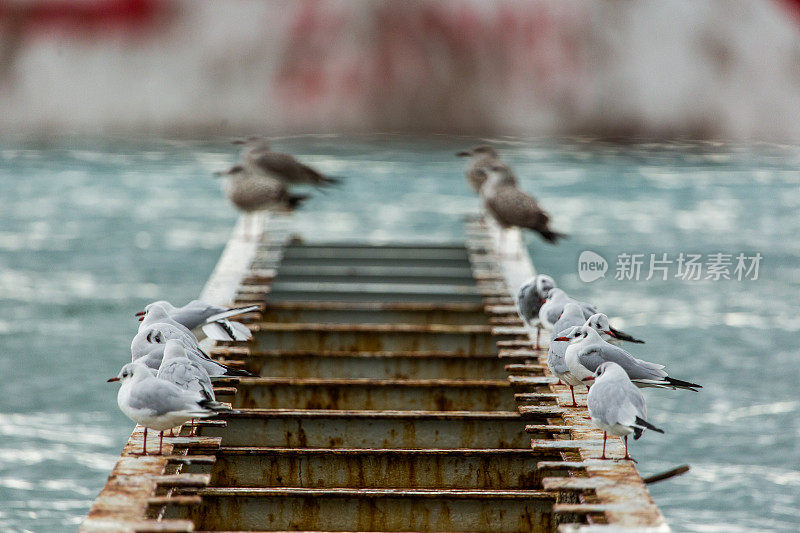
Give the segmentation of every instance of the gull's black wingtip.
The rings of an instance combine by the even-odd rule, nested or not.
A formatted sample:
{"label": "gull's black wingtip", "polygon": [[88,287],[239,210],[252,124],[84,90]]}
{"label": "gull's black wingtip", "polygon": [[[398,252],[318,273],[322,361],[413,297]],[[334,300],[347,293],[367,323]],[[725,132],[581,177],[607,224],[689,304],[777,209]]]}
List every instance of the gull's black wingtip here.
{"label": "gull's black wingtip", "polygon": [[[646,428],[659,433],[664,434],[664,430],[661,429],[651,424],[645,420],[639,417],[635,417],[635,422],[638,427],[634,427],[634,440],[636,440],[640,437],[642,432],[642,428]],[[638,436],[636,432],[637,428],[639,431]]]}
{"label": "gull's black wingtip", "polygon": [[694,392],[699,392],[697,389],[703,388],[702,385],[696,384],[689,382],[670,377],[667,377],[663,379],[674,387],[690,390]]}
{"label": "gull's black wingtip", "polygon": [[622,331],[616,329],[610,326],[610,330],[615,338],[621,340],[628,342],[639,344],[644,344],[645,342],[644,340],[638,339]]}
{"label": "gull's black wingtip", "polygon": [[256,377],[256,375],[246,370],[242,369],[234,368],[226,366],[226,371],[223,375],[227,377],[237,376],[238,377]]}

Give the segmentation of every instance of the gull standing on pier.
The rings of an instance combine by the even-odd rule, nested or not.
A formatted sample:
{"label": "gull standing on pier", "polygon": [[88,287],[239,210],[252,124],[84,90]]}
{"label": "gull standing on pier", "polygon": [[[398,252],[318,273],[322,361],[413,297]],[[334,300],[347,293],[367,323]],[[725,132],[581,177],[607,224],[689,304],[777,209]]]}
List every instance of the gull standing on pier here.
{"label": "gull standing on pier", "polygon": [[657,364],[634,358],[631,354],[619,347],[604,341],[596,330],[585,325],[572,330],[568,333],[553,339],[557,341],[565,341],[570,342],[565,354],[565,359],[569,372],[576,378],[584,382],[591,381],[595,371],[605,362],[610,361],[620,365],[631,380],[639,387],[651,387],[675,389],[684,389],[696,392],[700,385],[670,377],[664,369],[664,365]]}
{"label": "gull standing on pier", "polygon": [[517,294],[516,301],[518,313],[522,319],[524,323],[531,327],[536,327],[536,344],[535,349],[540,349],[540,335],[542,326],[538,316],[539,310],[546,300],[546,296],[550,289],[555,288],[556,284],[553,278],[546,275],[540,274],[533,277],[520,288]]}
{"label": "gull standing on pier", "polygon": [[[573,388],[584,384],[582,381],[576,378],[570,373],[565,360],[565,354],[568,347],[569,343],[565,341],[560,341],[557,339],[553,339],[550,344],[548,350],[547,365],[551,372],[555,376],[570,388],[572,400],[571,407],[578,407]],[[561,335],[568,336],[581,326],[576,326],[563,331]]]}
{"label": "gull standing on pier", "polygon": [[506,165],[492,165],[489,169],[487,178],[480,191],[486,210],[497,222],[504,229],[515,227],[528,229],[538,232],[547,242],[556,243],[558,239],[566,237],[566,235],[551,230],[549,226],[549,216],[538,204],[535,199],[517,188],[515,178]]}
{"label": "gull standing on pier", "polygon": [[108,380],[110,382],[122,382],[117,399],[119,407],[126,416],[144,427],[144,435],[142,455],[147,455],[147,429],[159,431],[159,445],[158,456],[162,453],[164,431],[183,424],[191,419],[212,417],[222,412],[233,412],[231,409],[217,402],[209,400],[199,393],[183,389],[173,383],[157,378],[143,363],[135,362],[124,365],[118,375]]}
{"label": "gull standing on pier", "polygon": [[228,320],[229,318],[260,309],[258,305],[230,309],[209,304],[196,299],[181,307],[176,307],[164,300],[160,300],[147,305],[143,311],[136,313],[143,321],[153,307],[159,306],[163,309],[169,319],[191,330],[199,326],[207,336],[215,340],[224,341],[242,341],[249,340],[252,336],[249,328],[239,322]]}
{"label": "gull standing on pier", "polygon": [[245,145],[241,153],[242,165],[245,169],[254,175],[278,180],[289,185],[297,185],[306,184],[320,186],[335,184],[341,181],[337,178],[329,177],[308,166],[301,163],[289,154],[273,151],[270,146],[268,140],[262,137],[253,136],[246,139],[233,141],[233,144]]}
{"label": "gull standing on pier", "polygon": [[508,174],[510,175],[514,185],[517,183],[516,178],[511,170],[501,161],[497,152],[494,148],[488,145],[480,145],[469,150],[461,151],[455,154],[460,157],[471,157],[472,159],[466,171],[466,177],[469,184],[476,193],[479,193],[482,187],[487,180],[490,168],[497,165],[504,166],[508,169]]}
{"label": "gull standing on pier", "polygon": [[609,433],[615,436],[624,437],[625,449],[625,459],[631,459],[628,450],[628,442],[627,438],[630,433],[634,433],[634,440],[638,440],[646,428],[664,434],[664,431],[647,422],[646,406],[642,394],[631,382],[623,368],[613,362],[605,362],[598,367],[593,375],[595,382],[589,392],[587,401],[589,414],[594,424],[604,431],[602,459],[607,459],[605,454],[607,437]]}

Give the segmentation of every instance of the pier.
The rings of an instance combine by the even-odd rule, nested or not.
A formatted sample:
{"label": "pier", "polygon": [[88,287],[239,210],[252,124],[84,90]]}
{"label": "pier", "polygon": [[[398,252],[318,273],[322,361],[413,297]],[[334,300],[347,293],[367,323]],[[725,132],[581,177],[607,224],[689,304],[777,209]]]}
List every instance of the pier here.
{"label": "pier", "polygon": [[[217,305],[259,304],[263,309],[243,317],[255,337],[248,343],[206,343],[211,356],[260,376],[216,382],[216,395],[241,412],[184,426],[177,438],[165,439],[165,456],[131,456],[142,444],[142,428],[137,426],[83,525],[82,532],[138,531],[426,531],[541,532],[670,531],[632,461],[599,461],[603,435],[588,419],[585,390],[576,392],[580,406],[572,409],[569,390],[547,371],[545,349],[535,350],[532,334],[518,318],[512,295],[535,271],[518,233],[500,236],[498,229],[477,216],[465,221],[465,240],[452,243],[390,243],[316,242],[292,231],[291,218],[260,218],[264,232],[260,240],[247,239],[240,220],[201,298]],[[623,456],[622,441],[610,437],[607,448],[612,457]]]}

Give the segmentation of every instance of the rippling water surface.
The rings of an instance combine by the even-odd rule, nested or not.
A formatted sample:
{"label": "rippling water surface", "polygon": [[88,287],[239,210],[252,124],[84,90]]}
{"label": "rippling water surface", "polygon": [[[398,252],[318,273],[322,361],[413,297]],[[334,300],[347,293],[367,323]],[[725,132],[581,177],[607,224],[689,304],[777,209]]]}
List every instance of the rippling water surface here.
{"label": "rippling water surface", "polygon": [[[671,143],[620,146],[579,140],[562,141],[493,139],[517,172],[524,188],[535,193],[553,215],[554,227],[572,237],[555,248],[530,235],[526,239],[538,270],[553,274],[565,289],[604,308],[620,326],[649,341],[635,353],[666,364],[673,375],[705,384],[702,393],[646,391],[651,420],[668,433],[647,435],[631,446],[644,475],[686,462],[692,465],[691,473],[652,487],[652,494],[675,530],[705,532],[796,531],[800,526],[800,406],[796,336],[800,330],[800,243],[800,150],[790,147]],[[156,297],[181,302],[196,297],[212,269],[237,217],[210,173],[236,160],[233,148],[224,143],[68,141],[45,146],[20,143],[0,144],[0,371],[4,376],[0,401],[0,531],[60,531],[76,529],[105,480],[133,426],[116,408],[116,387],[105,383],[130,356],[129,343],[137,327],[132,314]],[[435,138],[419,141],[395,137],[362,138],[309,137],[278,140],[276,144],[328,172],[348,177],[343,186],[315,195],[296,218],[302,233],[330,239],[453,240],[462,238],[461,216],[479,207],[463,178],[463,164],[452,152],[478,140]],[[762,253],[758,281],[683,281],[672,276],[667,280],[615,281],[613,270],[619,253],[667,254],[674,259],[680,253]],[[596,251],[611,263],[605,278],[586,285],[577,278],[577,258],[582,250]]]}

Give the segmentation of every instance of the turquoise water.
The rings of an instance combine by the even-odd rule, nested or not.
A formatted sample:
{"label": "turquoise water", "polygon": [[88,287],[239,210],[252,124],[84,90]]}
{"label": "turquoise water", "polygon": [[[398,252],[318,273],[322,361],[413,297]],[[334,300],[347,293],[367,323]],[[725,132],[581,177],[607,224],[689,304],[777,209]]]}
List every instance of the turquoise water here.
{"label": "turquoise water", "polygon": [[[527,190],[534,192],[553,215],[555,228],[572,236],[556,248],[529,234],[526,239],[538,270],[554,275],[564,289],[601,306],[626,330],[649,341],[634,353],[666,364],[674,376],[705,384],[703,392],[646,391],[650,417],[666,434],[648,433],[631,447],[644,475],[689,462],[691,473],[651,487],[653,496],[676,531],[796,531],[800,526],[800,429],[796,335],[800,329],[799,262],[800,149],[785,147],[672,143],[623,146],[577,140],[560,141],[495,139]],[[210,273],[237,217],[210,174],[235,160],[235,151],[225,143],[69,141],[46,146],[8,142],[0,146],[0,367],[4,377],[0,399],[0,531],[60,531],[76,529],[103,484],[133,426],[116,408],[116,388],[105,383],[129,357],[129,344],[137,326],[132,314],[157,297],[179,302],[196,297]],[[392,137],[353,139],[306,137],[279,140],[276,145],[331,173],[349,178],[340,188],[315,195],[295,218],[301,231],[324,239],[451,240],[463,238],[460,217],[479,208],[463,178],[463,162],[451,156],[455,150],[477,143],[475,139],[432,138],[421,141]],[[614,280],[616,257],[621,253],[651,254],[760,252],[763,256],[757,281]],[[577,258],[584,249],[597,252],[611,263],[605,278],[588,284],[577,279]]]}

